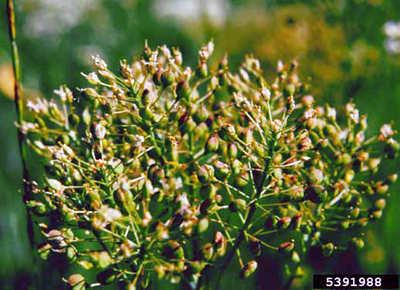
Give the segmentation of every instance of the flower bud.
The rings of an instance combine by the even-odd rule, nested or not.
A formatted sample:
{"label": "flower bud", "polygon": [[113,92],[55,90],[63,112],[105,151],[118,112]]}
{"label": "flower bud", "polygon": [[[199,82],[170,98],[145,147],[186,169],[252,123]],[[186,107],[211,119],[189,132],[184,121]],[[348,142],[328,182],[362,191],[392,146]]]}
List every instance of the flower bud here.
{"label": "flower bud", "polygon": [[221,232],[217,231],[214,238],[214,243],[217,250],[218,255],[221,256],[225,255],[227,244],[227,242],[224,236]]}
{"label": "flower bud", "polygon": [[253,261],[248,262],[241,270],[239,274],[239,277],[242,279],[246,279],[252,274],[255,272],[258,266],[257,262],[253,260]]}
{"label": "flower bud", "polygon": [[300,263],[301,260],[299,254],[298,255],[297,251],[293,251],[292,254],[291,258],[292,262],[298,264],[296,263]]}
{"label": "flower bud", "polygon": [[320,184],[323,180],[324,176],[322,171],[318,169],[313,168],[312,170],[311,168],[310,174],[309,174],[307,182],[310,184]]}
{"label": "flower bud", "polygon": [[249,176],[247,172],[243,172],[243,173],[236,177],[235,179],[235,183],[237,186],[242,188],[246,186],[249,182]]}
{"label": "flower bud", "polygon": [[237,176],[238,175],[239,175],[242,169],[242,165],[243,166],[241,162],[237,159],[235,159],[232,163],[233,175]]}
{"label": "flower bud", "polygon": [[376,200],[374,204],[375,208],[377,208],[379,210],[383,210],[386,206],[386,200],[382,198],[377,200]]}
{"label": "flower bud", "polygon": [[398,176],[397,174],[393,174],[389,176],[386,181],[389,185],[395,183],[397,180]]}
{"label": "flower bud", "polygon": [[197,78],[202,79],[207,77],[208,75],[208,71],[207,64],[202,62],[203,63],[200,63],[198,67],[196,69],[196,74]]}
{"label": "flower bud", "polygon": [[197,122],[195,123],[199,124],[206,121],[208,118],[210,114],[206,107],[207,106],[200,106],[195,112],[193,116],[193,119]]}
{"label": "flower bud", "polygon": [[354,207],[356,208],[352,209],[350,213],[351,217],[355,219],[356,218],[359,216],[360,210],[358,207]]}
{"label": "flower bud", "polygon": [[209,226],[209,220],[207,218],[203,218],[198,221],[198,231],[199,233],[203,233],[203,232],[207,231],[207,230]]}
{"label": "flower bud", "polygon": [[350,249],[351,248],[362,249],[364,246],[364,241],[360,238],[353,238],[349,241],[348,245]]}

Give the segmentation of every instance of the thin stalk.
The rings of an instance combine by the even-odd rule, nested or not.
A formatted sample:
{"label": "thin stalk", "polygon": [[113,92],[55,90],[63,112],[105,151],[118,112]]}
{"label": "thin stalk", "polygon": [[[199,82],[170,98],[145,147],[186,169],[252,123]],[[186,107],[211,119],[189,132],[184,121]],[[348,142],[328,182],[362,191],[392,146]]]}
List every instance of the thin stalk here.
{"label": "thin stalk", "polygon": [[[23,121],[23,110],[22,95],[21,72],[20,63],[16,39],[15,16],[14,9],[14,5],[12,0],[7,0],[6,6],[9,36],[11,47],[11,53],[13,66],[14,80],[14,103],[17,116],[18,132],[18,141],[22,164],[23,176],[23,199],[24,203],[32,198],[32,192],[30,182],[29,174],[26,162],[27,158],[27,153],[26,148],[24,145],[24,135],[21,130],[21,126]],[[34,249],[34,234],[32,218],[30,214],[30,211],[27,207],[27,230],[31,248]]]}

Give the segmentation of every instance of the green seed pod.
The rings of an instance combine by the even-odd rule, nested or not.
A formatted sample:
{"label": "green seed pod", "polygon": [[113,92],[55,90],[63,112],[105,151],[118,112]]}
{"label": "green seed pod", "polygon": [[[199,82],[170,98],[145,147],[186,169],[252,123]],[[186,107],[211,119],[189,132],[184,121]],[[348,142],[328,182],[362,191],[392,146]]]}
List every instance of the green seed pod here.
{"label": "green seed pod", "polygon": [[202,198],[203,199],[214,199],[216,194],[216,190],[214,185],[212,184],[203,184],[200,189],[200,195]]}
{"label": "green seed pod", "polygon": [[287,242],[280,244],[279,248],[279,252],[282,253],[282,254],[291,252],[294,248],[294,243],[292,242]]}
{"label": "green seed pod", "polygon": [[376,200],[374,204],[375,208],[379,210],[383,210],[386,206],[386,200],[382,198],[383,199],[380,199]]}
{"label": "green seed pod", "polygon": [[326,199],[327,195],[327,193],[323,186],[316,184],[310,184],[307,188],[305,192],[305,198],[315,203],[321,203]]}
{"label": "green seed pod", "polygon": [[350,223],[347,219],[346,221],[341,222],[341,225],[340,223],[341,228],[345,230],[349,228]]}
{"label": "green seed pod", "polygon": [[360,210],[358,207],[356,207],[350,211],[350,213],[351,217],[355,219],[359,216]]}
{"label": "green seed pod", "polygon": [[351,238],[353,239],[349,241],[348,246],[349,248],[362,249],[364,246],[364,241],[360,238]]}
{"label": "green seed pod", "polygon": [[86,284],[84,276],[83,276],[80,274],[72,274],[68,279],[68,281],[69,289],[74,290],[85,290],[86,288]]}
{"label": "green seed pod", "polygon": [[245,200],[241,199],[236,199],[230,203],[229,206],[229,210],[232,212],[237,212],[245,209],[247,205]]}
{"label": "green seed pod", "polygon": [[238,175],[239,175],[241,171],[243,166],[241,162],[237,159],[235,159],[232,163],[232,167],[233,175],[237,176]]}
{"label": "green seed pod", "polygon": [[250,252],[257,257],[261,255],[261,242],[257,239],[253,237],[251,237],[249,241],[248,246]]}
{"label": "green seed pod", "polygon": [[169,240],[165,246],[163,250],[163,255],[168,258],[171,259],[180,259],[184,258],[184,251],[180,244],[178,242],[171,240]]}
{"label": "green seed pod", "polygon": [[224,181],[228,177],[230,173],[230,169],[229,165],[220,161],[215,161],[213,165],[214,165],[215,171],[215,176],[220,180]]}
{"label": "green seed pod", "polygon": [[206,121],[208,118],[210,114],[206,107],[207,106],[200,106],[195,112],[193,116],[193,119],[197,122],[195,123],[199,124]]}
{"label": "green seed pod", "polygon": [[117,276],[118,272],[117,272],[111,268],[109,268],[101,272],[96,276],[96,280],[102,285],[106,285],[110,284],[115,281],[115,280]]}
{"label": "green seed pod", "polygon": [[240,279],[246,279],[252,274],[255,272],[258,266],[257,262],[253,260],[253,261],[248,262],[241,270],[239,274]]}
{"label": "green seed pod", "polygon": [[161,86],[162,84],[161,80],[161,76],[163,72],[162,70],[158,70],[153,74],[153,78],[152,79],[155,85],[157,86]]}
{"label": "green seed pod", "polygon": [[353,179],[354,179],[355,175],[355,174],[354,170],[350,169],[348,169],[347,171],[346,169],[345,178],[346,183],[350,184]]}
{"label": "green seed pod", "polygon": [[154,121],[154,114],[150,107],[148,106],[147,106],[139,109],[139,114],[143,120],[148,121]]}
{"label": "green seed pod", "polygon": [[190,103],[191,101],[191,90],[189,85],[187,81],[185,80],[179,82],[176,88],[176,92],[178,99],[184,99],[188,102]]}
{"label": "green seed pod", "polygon": [[207,64],[203,62],[202,61],[196,69],[196,74],[197,78],[202,79],[207,77],[208,75],[208,71]]}
{"label": "green seed pod", "polygon": [[314,169],[311,169],[309,176],[308,174],[307,182],[310,184],[321,184],[321,183],[323,180],[324,176],[322,171],[318,169],[312,168]]}
{"label": "green seed pod", "polygon": [[227,151],[228,157],[231,159],[236,159],[238,153],[238,149],[236,145],[235,144],[230,142],[229,144],[228,142]]}
{"label": "green seed pod", "polygon": [[372,215],[373,219],[381,219],[383,214],[383,211],[381,210],[376,210],[372,212]]}
{"label": "green seed pod", "polygon": [[76,261],[78,253],[78,251],[74,246],[70,244],[67,249],[66,255],[69,263],[74,263]]}
{"label": "green seed pod", "polygon": [[300,229],[302,219],[302,215],[304,214],[301,213],[297,213],[292,217],[290,227],[291,225],[291,229],[296,230]]}
{"label": "green seed pod", "polygon": [[397,174],[393,174],[391,175],[387,178],[386,183],[390,185],[396,182],[398,177],[398,176]]}
{"label": "green seed pod", "polygon": [[242,188],[246,186],[249,182],[249,176],[247,172],[243,172],[243,173],[236,177],[235,179],[235,183],[237,186]]}
{"label": "green seed pod", "polygon": [[292,219],[288,216],[287,216],[280,218],[277,224],[277,228],[280,229],[286,229],[288,228],[290,224]]}
{"label": "green seed pod", "polygon": [[301,260],[299,254],[298,255],[297,251],[293,251],[292,254],[291,259],[293,263],[297,263],[296,264],[301,262]]}
{"label": "green seed pod", "polygon": [[367,226],[367,225],[369,221],[369,219],[367,218],[363,218],[359,219],[357,223],[359,226],[363,227]]}
{"label": "green seed pod", "polygon": [[199,220],[198,225],[198,231],[199,233],[203,233],[203,232],[207,231],[207,230],[209,226],[209,220],[207,218],[203,218]]}
{"label": "green seed pod", "polygon": [[206,262],[196,260],[198,261],[189,261],[188,263],[188,267],[190,270],[190,272],[196,274],[196,273],[200,273],[205,267],[207,265]]}
{"label": "green seed pod", "polygon": [[384,194],[387,193],[387,192],[389,188],[390,187],[386,184],[385,184],[379,183],[381,184],[377,184],[376,189],[375,187],[376,193],[380,194]]}
{"label": "green seed pod", "polygon": [[204,215],[208,215],[210,213],[210,209],[213,204],[211,200],[209,199],[205,199],[205,201],[204,199],[200,205],[200,213]]}
{"label": "green seed pod", "polygon": [[160,79],[162,84],[164,88],[166,88],[173,84],[175,80],[175,78],[174,74],[170,71],[169,70],[162,73]]}
{"label": "green seed pod", "polygon": [[328,257],[332,256],[333,252],[335,248],[334,244],[332,243],[326,243],[328,244],[324,244],[322,247],[324,257]]}
{"label": "green seed pod", "polygon": [[217,134],[212,134],[208,139],[206,142],[205,147],[205,152],[208,153],[217,151],[219,146],[219,139]]}
{"label": "green seed pod", "polygon": [[213,181],[214,177],[214,168],[210,165],[206,164],[204,165],[199,167],[197,174],[198,180],[202,183],[209,183]]}
{"label": "green seed pod", "polygon": [[236,136],[236,131],[234,126],[230,124],[223,124],[218,132],[219,137],[223,140],[227,141],[228,142]]}
{"label": "green seed pod", "polygon": [[206,243],[201,249],[202,258],[207,261],[211,260],[213,255],[214,251],[213,245],[210,243]]}

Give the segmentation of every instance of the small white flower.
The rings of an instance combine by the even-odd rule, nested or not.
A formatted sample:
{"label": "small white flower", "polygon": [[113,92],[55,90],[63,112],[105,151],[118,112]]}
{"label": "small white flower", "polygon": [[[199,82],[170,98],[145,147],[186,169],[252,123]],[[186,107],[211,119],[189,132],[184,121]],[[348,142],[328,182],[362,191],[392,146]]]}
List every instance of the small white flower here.
{"label": "small white flower", "polygon": [[96,73],[94,72],[92,72],[87,75],[86,75],[83,73],[81,73],[87,80],[90,84],[95,85],[97,85],[101,83],[101,82]]}
{"label": "small white flower", "polygon": [[350,113],[350,117],[352,121],[356,124],[360,123],[359,122],[359,111],[356,109],[355,109]]}
{"label": "small white flower", "polygon": [[334,108],[328,107],[327,110],[327,117],[333,120],[336,120],[336,109]]}
{"label": "small white flower", "polygon": [[384,138],[390,137],[390,136],[394,135],[394,132],[390,124],[384,124],[380,129],[381,136]]}
{"label": "small white flower", "polygon": [[106,128],[104,126],[103,127],[101,123],[97,123],[95,126],[95,134],[97,138],[101,140],[102,138],[103,140],[107,132]]}
{"label": "small white flower", "polygon": [[396,38],[400,38],[400,22],[389,21],[385,23],[383,27],[384,33],[385,33],[387,37]]}
{"label": "small white flower", "polygon": [[107,65],[104,60],[101,59],[99,55],[93,56],[92,54],[92,60],[93,58],[96,67],[100,70],[105,70],[107,69]]}

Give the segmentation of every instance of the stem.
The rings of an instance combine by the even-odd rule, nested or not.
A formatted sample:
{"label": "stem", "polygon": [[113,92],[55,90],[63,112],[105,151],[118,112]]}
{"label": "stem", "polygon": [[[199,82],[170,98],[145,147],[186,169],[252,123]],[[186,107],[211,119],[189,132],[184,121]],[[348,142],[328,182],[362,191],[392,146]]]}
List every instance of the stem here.
{"label": "stem", "polygon": [[[23,199],[24,203],[31,199],[32,199],[32,193],[29,175],[26,162],[27,158],[27,153],[26,148],[24,145],[24,135],[21,130],[21,127],[23,119],[22,87],[21,80],[21,71],[16,38],[15,17],[13,1],[12,0],[8,0],[6,5],[9,35],[10,42],[14,76],[14,103],[17,116],[18,132],[18,141],[22,164],[23,176]],[[34,234],[32,218],[30,214],[30,211],[27,207],[27,230],[31,248],[35,249],[34,240]]]}

